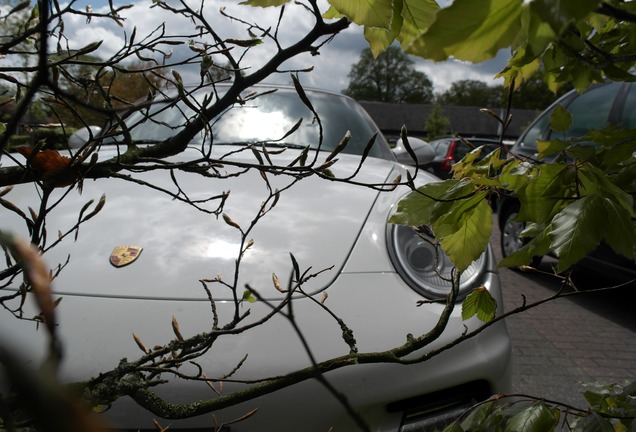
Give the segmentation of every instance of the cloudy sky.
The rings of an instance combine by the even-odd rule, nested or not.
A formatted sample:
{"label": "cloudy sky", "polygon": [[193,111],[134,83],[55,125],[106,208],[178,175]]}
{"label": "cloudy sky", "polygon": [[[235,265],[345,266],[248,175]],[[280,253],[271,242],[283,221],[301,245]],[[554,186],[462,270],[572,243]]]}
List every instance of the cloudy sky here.
{"label": "cloudy sky", "polygon": [[[105,57],[122,48],[124,39],[136,26],[137,40],[151,32],[164,23],[172,34],[184,34],[194,32],[194,27],[191,22],[156,8],[150,8],[153,0],[113,0],[115,5],[130,4],[135,6],[122,13],[125,23],[122,28],[107,20],[93,19],[89,24],[83,16],[68,16],[65,20],[66,33],[72,44],[76,47],[100,40],[104,41],[98,54]],[[358,60],[361,50],[367,46],[359,27],[352,25],[349,29],[339,35],[322,49],[319,56],[304,55],[285,65],[288,69],[303,69],[314,66],[313,72],[301,75],[301,81],[307,86],[322,88],[339,92],[347,87],[349,80],[347,75],[354,63]],[[226,13],[250,22],[255,22],[264,28],[276,25],[280,8],[254,8],[238,4],[240,0],[201,0],[208,19],[223,38],[249,38],[244,25],[220,15],[219,10],[224,7]],[[416,59],[416,69],[427,74],[434,84],[435,92],[441,92],[447,89],[452,82],[463,79],[478,79],[490,84],[496,84],[492,77],[504,67],[507,54],[502,52],[495,60],[476,65],[455,61],[436,63]],[[300,5],[290,4],[286,10],[286,15],[280,30],[280,39],[283,44],[291,44],[300,38],[312,25],[311,17]],[[256,68],[274,52],[270,41],[251,50],[244,64]],[[77,0],[73,5],[75,9],[84,10],[89,4],[95,12],[105,11],[107,0]],[[283,83],[291,82],[287,73],[271,78],[268,82]],[[198,71],[193,68],[190,76],[194,78]],[[325,0],[323,10],[327,10]]]}

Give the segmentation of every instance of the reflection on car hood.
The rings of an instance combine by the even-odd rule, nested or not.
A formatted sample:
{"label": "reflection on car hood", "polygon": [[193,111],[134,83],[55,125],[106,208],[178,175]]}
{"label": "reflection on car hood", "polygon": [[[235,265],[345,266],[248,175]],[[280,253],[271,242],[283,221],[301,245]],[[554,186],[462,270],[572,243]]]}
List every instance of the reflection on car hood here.
{"label": "reflection on car hood", "polygon": [[[119,179],[85,180],[82,195],[74,190],[52,211],[47,220],[48,244],[52,243],[58,232],[66,232],[77,220],[81,208],[91,199],[96,201],[105,193],[106,204],[101,212],[80,227],[77,242],[72,242],[72,236],[45,254],[47,264],[53,267],[70,259],[53,284],[57,293],[122,297],[201,299],[208,298],[198,280],[218,278],[230,283],[234,280],[241,239],[239,230],[229,225],[224,218],[196,210],[186,203],[175,201],[165,193]],[[227,179],[205,179],[198,175],[175,173],[183,190],[192,201],[230,191],[223,212],[244,231],[250,231],[246,238],[255,242],[244,255],[238,286],[241,290],[247,283],[261,295],[271,298],[281,295],[272,284],[272,273],[276,274],[284,288],[289,281],[292,269],[291,252],[303,270],[310,266],[316,272],[331,267],[304,288],[314,291],[326,287],[335,277],[344,264],[378,193],[371,189],[313,177],[304,179],[281,193],[276,205],[253,229],[250,224],[269,195],[266,183],[256,169],[245,174]],[[388,179],[394,166],[393,162],[369,158],[356,181],[382,183]],[[5,197],[23,209],[37,208],[37,195],[33,185],[21,185]],[[144,248],[137,260],[123,267],[112,266],[108,258],[117,246],[134,246]],[[357,168],[359,157],[342,155],[332,170],[337,176],[351,174]],[[173,190],[171,179],[166,171],[135,176]],[[282,189],[294,180],[290,177],[267,174],[273,190]],[[4,227],[24,237],[29,237],[24,225],[17,217]],[[298,152],[287,150],[275,163],[286,164],[298,156]],[[230,298],[229,290],[215,290],[215,299]],[[254,158],[249,151],[247,157],[253,164]],[[65,190],[59,189],[54,192],[61,195]],[[216,207],[217,201],[207,207]]]}

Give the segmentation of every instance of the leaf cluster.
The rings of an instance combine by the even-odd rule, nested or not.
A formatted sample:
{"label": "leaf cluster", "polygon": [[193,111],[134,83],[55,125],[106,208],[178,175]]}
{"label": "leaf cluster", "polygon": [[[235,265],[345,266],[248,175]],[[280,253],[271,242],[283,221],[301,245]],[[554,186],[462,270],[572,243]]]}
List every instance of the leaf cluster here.
{"label": "leaf cluster", "polygon": [[461,271],[465,270],[471,263],[481,255],[486,248],[490,238],[492,215],[491,210],[485,199],[487,192],[480,190],[471,183],[461,180],[452,179],[440,182],[429,183],[416,189],[399,202],[397,210],[388,222],[413,226],[428,225],[455,266]]}
{"label": "leaf cluster", "polygon": [[558,430],[566,430],[574,432],[596,431],[607,432],[633,430],[636,420],[636,406],[633,401],[636,394],[636,382],[625,385],[612,385],[584,392],[584,396],[588,404],[588,410],[583,410],[548,401],[525,396],[505,396],[492,399],[474,407],[457,420],[446,427],[443,432],[462,432],[469,431],[482,432],[515,431],[534,432],[548,432]]}
{"label": "leaf cluster", "polygon": [[[474,150],[454,167],[454,179],[425,185],[412,192],[400,202],[390,222],[414,226],[430,225],[453,263],[462,270],[482,253],[487,246],[492,230],[490,206],[485,198],[492,194],[512,194],[521,202],[521,210],[517,218],[529,225],[524,234],[532,239],[520,250],[501,261],[499,265],[516,267],[530,263],[532,257],[553,253],[559,257],[557,272],[565,271],[595,249],[600,242],[605,242],[618,253],[630,259],[635,260],[636,236],[634,202],[636,187],[633,179],[636,168],[636,131],[609,126],[599,131],[592,131],[584,136],[563,141],[559,139],[539,143],[539,158],[553,158],[550,164],[518,158],[502,159],[502,150],[498,149],[477,161],[482,148]],[[552,116],[554,125],[561,121],[567,112],[557,109]]]}
{"label": "leaf cluster", "polygon": [[[502,261],[500,265],[517,266],[528,263],[532,256],[542,255],[551,252],[559,256],[558,271],[564,271],[593,251],[601,242],[605,242],[616,252],[632,260],[636,258],[635,248],[636,238],[634,197],[636,192],[633,176],[636,165],[636,131],[615,126],[609,126],[601,130],[592,131],[585,135],[563,141],[557,138],[544,142],[538,142],[539,159],[551,158],[553,163],[535,163],[519,159],[512,160],[503,167],[499,176],[500,185],[518,198],[522,204],[518,220],[529,223],[526,234],[533,239],[523,248]],[[570,119],[568,112],[557,107],[551,115],[551,123],[554,130],[565,130],[569,127]]]}
{"label": "leaf cluster", "polygon": [[442,9],[436,1],[396,0],[378,0],[363,2],[351,0],[329,0],[332,8],[328,16],[332,17],[344,15],[357,24],[364,26],[364,34],[376,56],[396,41],[410,54],[439,62],[451,58],[473,62],[479,62],[492,58],[502,49],[511,50],[511,60],[499,76],[504,77],[508,86],[513,88],[540,70],[550,89],[556,91],[561,86],[571,84],[580,92],[591,83],[608,78],[615,80],[634,80],[632,68],[636,61],[636,38],[634,38],[633,25],[636,20],[636,7],[632,2],[589,0],[564,0],[557,2],[538,0],[527,2],[520,0],[467,0],[455,1],[449,6]]}

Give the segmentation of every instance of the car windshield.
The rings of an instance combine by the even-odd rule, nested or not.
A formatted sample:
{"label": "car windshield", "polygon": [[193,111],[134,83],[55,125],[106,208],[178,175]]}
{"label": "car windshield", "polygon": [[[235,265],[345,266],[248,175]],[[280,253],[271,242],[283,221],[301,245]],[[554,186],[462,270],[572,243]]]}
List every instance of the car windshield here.
{"label": "car windshield", "polygon": [[[354,100],[334,94],[319,92],[306,92],[318,115],[320,122],[302,101],[296,92],[290,89],[277,89],[276,92],[265,94],[241,104],[237,103],[211,122],[209,130],[203,131],[190,143],[194,145],[212,145],[259,144],[264,143],[271,145],[303,148],[307,146],[328,151],[332,151],[349,131],[351,136],[349,143],[343,152],[362,155],[367,144],[374,134],[379,134],[369,156],[392,158],[388,144],[366,112]],[[140,110],[127,117],[126,123],[131,126],[130,135],[134,143],[151,143],[164,141],[174,135],[181,128],[195,118],[195,111],[182,102],[170,105],[166,103],[155,104],[150,110]],[[202,104],[205,93],[198,93],[195,98]],[[321,125],[323,138],[321,143]]]}

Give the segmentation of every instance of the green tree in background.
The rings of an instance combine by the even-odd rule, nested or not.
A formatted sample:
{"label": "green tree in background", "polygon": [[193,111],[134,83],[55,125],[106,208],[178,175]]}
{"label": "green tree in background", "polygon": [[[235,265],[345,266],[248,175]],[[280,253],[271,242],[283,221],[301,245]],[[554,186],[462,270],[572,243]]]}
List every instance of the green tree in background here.
{"label": "green tree in background", "polygon": [[466,79],[454,82],[451,84],[450,88],[440,95],[438,99],[441,103],[450,105],[469,106],[489,108],[501,107],[501,96],[503,90],[501,86],[490,86],[483,81]]}
{"label": "green tree in background", "polygon": [[404,51],[399,46],[391,46],[375,58],[370,48],[363,49],[359,61],[353,65],[348,75],[350,82],[348,87],[343,93],[358,100],[403,103],[429,103],[433,101],[433,90],[432,83],[427,75],[414,69],[414,63]]}
{"label": "green tree in background", "polygon": [[[448,90],[439,95],[438,99],[441,103],[449,105],[468,106],[487,108],[499,108],[507,106],[509,93],[506,87],[502,85],[489,85],[483,81],[466,79],[453,82]],[[512,94],[511,107],[518,109],[525,109],[542,110],[546,108],[560,96],[573,88],[570,83],[565,83],[553,92],[540,74],[536,73],[518,84]]]}
{"label": "green tree in background", "polygon": [[147,96],[160,81],[159,74],[163,71],[149,63],[138,61],[124,65],[120,64],[104,69],[104,60],[92,55],[86,55],[78,58],[74,63],[61,66],[53,71],[54,76],[62,89],[67,93],[67,97],[48,98],[49,107],[62,124],[73,127],[81,127],[87,125],[102,126],[108,117],[107,108],[124,108]]}
{"label": "green tree in background", "polygon": [[424,128],[426,132],[426,139],[430,141],[448,134],[449,132],[450,122],[449,118],[444,115],[441,103],[440,101],[436,101],[431,112],[429,114],[425,119],[425,123]]}
{"label": "green tree in background", "polygon": [[[546,108],[558,97],[572,89],[571,83],[566,83],[557,90],[556,93],[552,91],[542,77],[540,73],[536,73],[527,79],[523,80],[513,93],[511,103],[512,107],[520,109],[529,109],[542,110]],[[505,105],[505,99],[508,93],[502,88],[502,105]]]}

